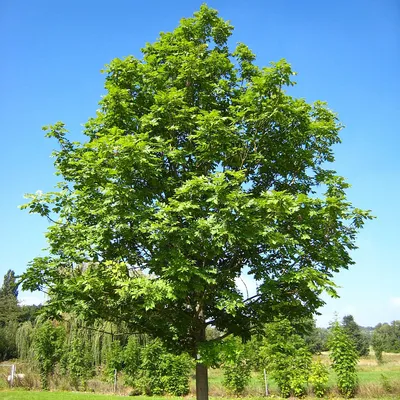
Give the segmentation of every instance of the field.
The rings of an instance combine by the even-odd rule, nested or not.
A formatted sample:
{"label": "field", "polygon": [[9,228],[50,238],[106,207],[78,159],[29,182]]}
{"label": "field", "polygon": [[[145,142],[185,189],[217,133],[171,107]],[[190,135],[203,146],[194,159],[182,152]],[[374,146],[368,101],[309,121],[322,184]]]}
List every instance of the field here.
{"label": "field", "polygon": [[[384,365],[378,365],[373,356],[361,359],[358,366],[358,374],[360,385],[357,398],[376,399],[400,399],[400,354],[386,354],[384,356]],[[31,375],[27,387],[33,390],[27,391],[20,388],[9,390],[4,379],[6,368],[0,368],[1,381],[0,386],[0,400],[45,400],[49,399],[72,400],[98,400],[115,398],[115,394],[110,394],[112,390],[112,384],[96,379],[91,380],[88,385],[88,390],[95,393],[60,392],[55,390],[71,390],[61,378],[52,382],[52,392],[38,392],[39,380]],[[223,375],[221,370],[211,368],[209,376],[210,395],[215,398],[230,398],[223,386]],[[253,373],[252,379],[244,395],[254,400],[263,396],[264,392],[263,380],[261,374]],[[335,376],[331,372],[330,383],[331,391],[329,395],[329,399],[340,398],[335,389]],[[276,398],[278,393],[276,385],[272,381],[268,383],[270,392]],[[130,394],[130,389],[120,385],[117,394],[126,395]],[[192,378],[191,387],[191,393],[187,398],[193,398],[195,391],[195,382]],[[150,399],[155,400],[166,399],[161,397],[140,397],[136,400]],[[321,358],[323,362],[328,362],[328,356],[324,353]],[[173,396],[167,398],[173,400]]]}

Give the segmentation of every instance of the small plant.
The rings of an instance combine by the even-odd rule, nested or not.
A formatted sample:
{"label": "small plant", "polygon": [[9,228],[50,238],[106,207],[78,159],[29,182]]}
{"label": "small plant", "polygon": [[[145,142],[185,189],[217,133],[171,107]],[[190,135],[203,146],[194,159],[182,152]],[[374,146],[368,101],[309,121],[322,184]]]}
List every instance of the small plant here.
{"label": "small plant", "polygon": [[359,357],[353,342],[348,336],[338,322],[335,322],[331,328],[331,334],[328,343],[330,350],[330,357],[332,361],[332,366],[337,375],[337,382],[338,388],[341,394],[346,397],[349,398],[354,396],[357,390],[358,384],[358,377],[356,371],[356,367]]}
{"label": "small plant", "polygon": [[378,364],[383,364],[383,357],[382,355],[384,346],[382,337],[378,334],[375,331],[372,338],[372,345],[374,352],[376,360],[377,360]]}
{"label": "small plant", "polygon": [[386,375],[382,373],[380,376],[380,380],[383,388],[385,391],[385,392],[389,393],[393,391],[393,387],[389,379]]}
{"label": "small plant", "polygon": [[314,393],[316,397],[320,398],[324,397],[328,389],[328,385],[329,373],[328,368],[319,360],[312,363],[311,368],[311,374],[309,378],[309,381],[312,386]]}

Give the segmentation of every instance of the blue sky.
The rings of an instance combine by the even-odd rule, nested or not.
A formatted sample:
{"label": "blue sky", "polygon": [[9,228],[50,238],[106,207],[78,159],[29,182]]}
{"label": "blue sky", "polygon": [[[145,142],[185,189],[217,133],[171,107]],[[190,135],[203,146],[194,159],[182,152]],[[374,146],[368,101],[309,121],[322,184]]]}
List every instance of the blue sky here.
{"label": "blue sky", "polygon": [[[358,207],[372,210],[377,219],[368,223],[358,238],[359,249],[354,253],[355,265],[337,275],[335,280],[341,287],[338,301],[324,297],[327,303],[317,324],[324,326],[338,313],[340,318],[351,313],[358,323],[365,326],[400,318],[399,264],[397,251],[400,246],[400,206],[399,118],[400,114],[400,3],[396,0],[342,0],[328,1],[298,0],[264,1],[215,0],[207,2],[235,26],[232,42],[244,42],[256,53],[259,66],[285,57],[298,73],[294,94],[309,101],[326,100],[347,127],[342,132],[343,143],[335,148],[335,169],[350,181],[349,199]],[[110,1],[97,0],[43,1],[1,0],[0,5],[0,91],[0,132],[3,151],[0,160],[0,178],[2,194],[0,198],[1,223],[0,238],[0,280],[9,268],[21,274],[29,260],[38,255],[46,245],[43,235],[48,222],[16,208],[24,202],[23,193],[51,190],[56,180],[50,155],[55,143],[43,136],[42,126],[63,120],[74,138],[79,138],[83,123],[94,114],[102,94],[104,77],[99,71],[112,59],[132,54],[138,56],[145,43],[155,41],[160,31],[172,31],[182,17],[189,16],[200,7],[201,1]],[[23,294],[25,301],[33,301],[37,295]]]}

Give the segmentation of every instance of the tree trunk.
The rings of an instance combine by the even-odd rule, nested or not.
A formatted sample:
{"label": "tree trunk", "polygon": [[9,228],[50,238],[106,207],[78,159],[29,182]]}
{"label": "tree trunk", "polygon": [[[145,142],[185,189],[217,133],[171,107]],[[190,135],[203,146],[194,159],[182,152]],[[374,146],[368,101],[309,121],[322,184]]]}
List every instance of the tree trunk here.
{"label": "tree trunk", "polygon": [[200,344],[206,340],[206,326],[204,322],[204,313],[203,306],[199,303],[197,307],[199,322],[199,327],[196,340],[197,340],[196,350],[195,354],[196,358],[196,400],[208,400],[208,371],[207,366],[199,361],[198,346]]}
{"label": "tree trunk", "polygon": [[196,363],[196,399],[199,400],[208,400],[208,371],[207,366],[201,363]]}

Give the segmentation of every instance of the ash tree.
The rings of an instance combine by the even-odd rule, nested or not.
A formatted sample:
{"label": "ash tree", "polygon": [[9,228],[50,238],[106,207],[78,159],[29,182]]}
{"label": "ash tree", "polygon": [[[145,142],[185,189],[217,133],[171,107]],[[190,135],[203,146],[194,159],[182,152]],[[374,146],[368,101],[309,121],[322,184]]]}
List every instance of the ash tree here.
{"label": "ash tree", "polygon": [[[313,312],[324,303],[319,296],[324,290],[334,296],[333,274],[352,263],[349,251],[355,248],[355,237],[369,213],[353,207],[346,199],[347,182],[327,166],[334,161],[332,146],[340,142],[339,133],[341,126],[335,114],[322,102],[308,103],[290,96],[284,89],[293,85],[293,71],[285,59],[262,69],[255,64],[255,56],[247,46],[241,43],[231,50],[227,42],[234,28],[214,11],[204,5],[191,18],[183,19],[173,32],[161,34],[155,42],[144,47],[142,58],[114,59],[105,70],[105,95],[96,116],[85,124],[83,142],[71,142],[64,124],[60,122],[45,128],[48,136],[58,140],[59,148],[54,154],[56,171],[61,180],[54,192],[33,194],[24,208],[48,218],[51,222],[46,234],[49,245],[48,255],[33,260],[23,277],[23,289],[46,290],[50,297],[45,308],[52,316],[68,310],[90,320],[101,318],[112,321],[125,321],[131,329],[161,338],[172,350],[189,352],[197,361],[197,397],[207,399],[207,366],[201,359],[202,351],[230,333],[247,339],[278,315],[299,318]],[[257,281],[257,293],[247,298],[236,288],[236,279],[246,272]],[[224,335],[207,342],[205,333],[208,326],[216,327]]]}

